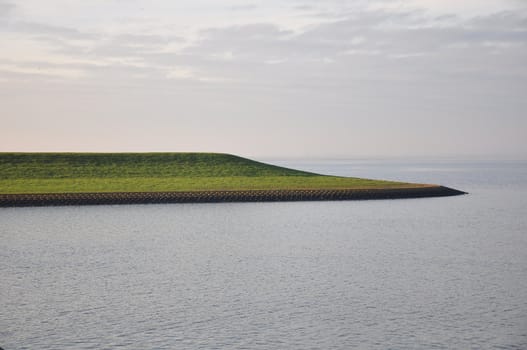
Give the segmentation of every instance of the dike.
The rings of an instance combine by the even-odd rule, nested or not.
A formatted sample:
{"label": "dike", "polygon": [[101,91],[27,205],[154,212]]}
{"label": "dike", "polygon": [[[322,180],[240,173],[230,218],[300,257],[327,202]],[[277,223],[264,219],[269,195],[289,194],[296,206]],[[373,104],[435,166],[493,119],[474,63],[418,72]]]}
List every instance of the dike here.
{"label": "dike", "polygon": [[323,201],[356,200],[393,199],[435,197],[453,196],[465,194],[465,192],[442,186],[423,186],[410,188],[370,189],[345,189],[323,190],[255,190],[233,191],[203,191],[181,192],[126,192],[94,193],[61,193],[39,194],[0,194],[0,207],[60,206],[77,205],[102,205],[135,204],[184,203],[210,203],[233,202],[266,202],[289,201]]}

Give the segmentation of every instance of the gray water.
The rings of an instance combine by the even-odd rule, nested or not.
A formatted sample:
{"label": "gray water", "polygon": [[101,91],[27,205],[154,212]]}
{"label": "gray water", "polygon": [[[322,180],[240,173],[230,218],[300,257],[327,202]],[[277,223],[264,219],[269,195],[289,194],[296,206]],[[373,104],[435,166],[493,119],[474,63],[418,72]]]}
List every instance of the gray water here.
{"label": "gray water", "polygon": [[441,198],[369,201],[150,205],[25,208],[0,209],[0,346],[7,349],[427,349],[527,349],[527,162],[379,160],[373,161],[276,162],[318,172],[441,184],[471,192],[465,196]]}

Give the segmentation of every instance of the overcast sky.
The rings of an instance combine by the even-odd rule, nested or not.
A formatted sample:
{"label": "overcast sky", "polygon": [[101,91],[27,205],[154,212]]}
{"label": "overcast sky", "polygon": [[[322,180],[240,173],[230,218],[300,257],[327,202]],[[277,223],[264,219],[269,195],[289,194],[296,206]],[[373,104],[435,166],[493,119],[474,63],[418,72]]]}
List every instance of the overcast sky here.
{"label": "overcast sky", "polygon": [[0,0],[0,151],[203,151],[236,153],[244,156],[284,158],[294,157],[313,158],[391,156],[457,156],[527,157],[527,0],[381,0],[377,1],[265,0],[191,0]]}

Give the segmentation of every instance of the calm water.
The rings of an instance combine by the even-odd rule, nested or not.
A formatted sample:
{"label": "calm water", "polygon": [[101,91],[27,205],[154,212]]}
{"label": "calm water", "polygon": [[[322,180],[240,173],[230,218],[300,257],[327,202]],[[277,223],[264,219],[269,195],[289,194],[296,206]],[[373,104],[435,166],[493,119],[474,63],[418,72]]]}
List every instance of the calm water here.
{"label": "calm water", "polygon": [[289,162],[279,163],[326,173],[437,183],[472,192],[468,196],[428,199],[332,202],[149,205],[0,209],[0,345],[5,349],[401,349],[527,349],[527,162],[445,161],[430,162],[392,161],[333,161],[313,163]]}

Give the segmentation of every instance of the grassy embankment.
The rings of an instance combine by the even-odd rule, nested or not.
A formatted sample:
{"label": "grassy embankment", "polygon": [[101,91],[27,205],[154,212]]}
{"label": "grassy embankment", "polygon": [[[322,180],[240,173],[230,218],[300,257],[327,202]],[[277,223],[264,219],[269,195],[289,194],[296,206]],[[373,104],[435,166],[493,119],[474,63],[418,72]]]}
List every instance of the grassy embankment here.
{"label": "grassy embankment", "polygon": [[228,154],[206,153],[0,153],[0,193],[8,194],[23,193],[70,193],[93,192],[143,192],[188,191],[255,190],[300,189],[331,189],[398,188],[419,187],[423,185],[396,182],[320,175],[271,165]]}

